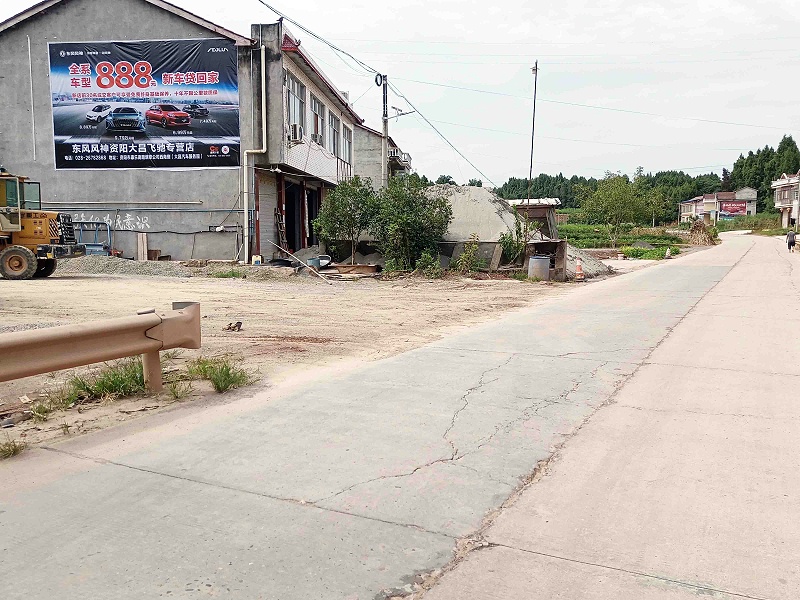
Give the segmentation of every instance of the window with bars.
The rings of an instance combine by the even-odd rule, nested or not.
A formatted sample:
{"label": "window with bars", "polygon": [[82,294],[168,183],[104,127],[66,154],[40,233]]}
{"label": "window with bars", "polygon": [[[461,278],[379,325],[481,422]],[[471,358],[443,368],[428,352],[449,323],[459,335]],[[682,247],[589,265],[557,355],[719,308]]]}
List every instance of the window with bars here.
{"label": "window with bars", "polygon": [[343,125],[342,130],[343,136],[342,149],[342,154],[341,158],[349,164],[352,164],[353,133],[351,129]]}
{"label": "window with bars", "polygon": [[288,125],[298,124],[305,129],[305,108],[306,88],[295,76],[287,72],[286,77],[287,98],[288,112]]}
{"label": "window with bars", "polygon": [[340,119],[333,114],[329,114],[329,130],[330,150],[335,156],[341,158],[340,122]]}
{"label": "window with bars", "polygon": [[312,140],[314,141],[323,147],[325,147],[325,115],[326,111],[325,106],[319,99],[312,94],[310,94],[310,103],[312,118],[311,128]]}

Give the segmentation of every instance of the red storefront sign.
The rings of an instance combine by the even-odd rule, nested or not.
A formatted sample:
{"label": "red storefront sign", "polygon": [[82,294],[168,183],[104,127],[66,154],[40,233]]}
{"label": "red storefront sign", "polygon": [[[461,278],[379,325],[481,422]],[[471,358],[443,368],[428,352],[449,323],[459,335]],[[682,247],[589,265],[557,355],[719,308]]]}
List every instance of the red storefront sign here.
{"label": "red storefront sign", "polygon": [[730,215],[747,215],[747,201],[725,201],[720,203],[720,213],[726,213]]}

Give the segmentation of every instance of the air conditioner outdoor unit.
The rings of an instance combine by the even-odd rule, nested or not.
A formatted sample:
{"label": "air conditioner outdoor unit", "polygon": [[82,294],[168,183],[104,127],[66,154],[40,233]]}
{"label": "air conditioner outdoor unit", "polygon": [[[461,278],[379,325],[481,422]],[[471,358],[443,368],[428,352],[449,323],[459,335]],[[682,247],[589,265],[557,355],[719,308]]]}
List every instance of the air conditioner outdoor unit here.
{"label": "air conditioner outdoor unit", "polygon": [[323,143],[323,136],[320,134],[315,134],[311,133],[310,136],[311,140],[316,143],[320,145],[324,144]]}
{"label": "air conditioner outdoor unit", "polygon": [[298,142],[302,141],[303,137],[303,128],[300,124],[294,123],[296,124],[291,124],[290,129],[290,141],[294,142]]}

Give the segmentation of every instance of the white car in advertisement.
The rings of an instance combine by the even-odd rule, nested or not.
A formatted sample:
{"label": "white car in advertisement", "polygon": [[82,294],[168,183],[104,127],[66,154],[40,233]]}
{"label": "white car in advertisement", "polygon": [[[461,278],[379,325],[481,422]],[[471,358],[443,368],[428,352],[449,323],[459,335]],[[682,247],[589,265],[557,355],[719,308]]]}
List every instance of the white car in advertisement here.
{"label": "white car in advertisement", "polygon": [[98,104],[93,107],[86,115],[86,120],[98,123],[106,118],[111,111],[113,107],[109,104]]}

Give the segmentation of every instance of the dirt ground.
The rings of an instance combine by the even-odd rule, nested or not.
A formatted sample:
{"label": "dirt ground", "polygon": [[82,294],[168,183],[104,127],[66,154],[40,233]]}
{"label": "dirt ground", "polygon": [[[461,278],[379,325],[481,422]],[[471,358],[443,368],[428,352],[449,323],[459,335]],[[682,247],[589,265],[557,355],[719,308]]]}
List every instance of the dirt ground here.
{"label": "dirt ground", "polygon": [[[510,310],[568,292],[570,284],[531,283],[512,280],[487,280],[453,279],[433,281],[418,279],[337,281],[332,286],[315,279],[296,277],[275,280],[229,279],[57,274],[45,280],[0,281],[0,332],[70,324],[131,315],[144,308],[168,309],[173,301],[196,301],[201,303],[203,350],[185,350],[169,368],[178,368],[181,362],[200,356],[233,355],[255,374],[257,381],[247,392],[292,378],[300,372],[337,361],[370,360],[396,354],[441,337],[449,329],[488,320]],[[169,394],[102,402],[51,414],[46,422],[25,421],[0,433],[0,441],[20,438],[30,445],[107,427],[152,411],[159,411],[176,402],[200,401],[216,394],[206,382],[195,382],[190,396],[177,401]],[[87,368],[79,368],[0,384],[0,412],[21,399],[35,401]],[[225,325],[241,320],[241,332],[223,331]]]}

